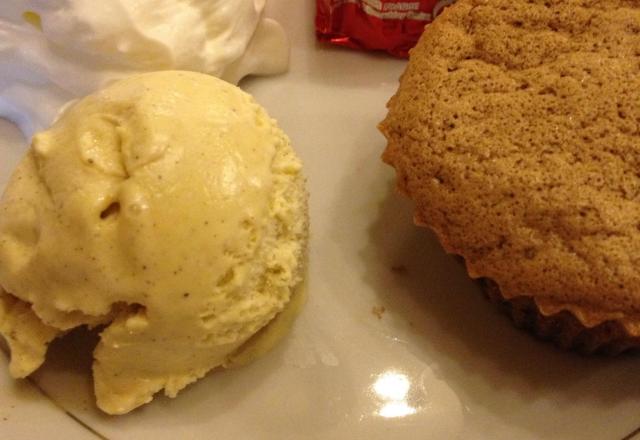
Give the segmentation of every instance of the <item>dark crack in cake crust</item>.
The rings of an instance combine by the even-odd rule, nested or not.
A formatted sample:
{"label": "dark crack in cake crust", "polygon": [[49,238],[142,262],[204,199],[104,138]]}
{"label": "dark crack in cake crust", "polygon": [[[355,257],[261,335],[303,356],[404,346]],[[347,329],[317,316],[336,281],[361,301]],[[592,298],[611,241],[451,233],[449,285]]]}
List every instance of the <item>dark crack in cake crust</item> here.
{"label": "dark crack in cake crust", "polygon": [[379,126],[389,143],[382,158],[396,169],[399,189],[416,202],[416,222],[434,230],[446,251],[463,256],[471,277],[492,279],[506,301],[529,295],[534,308],[544,316],[568,316],[584,328],[596,328],[603,323],[614,322],[635,342],[640,334],[640,117],[640,0],[459,0],[428,27],[412,54],[398,91],[388,104],[389,114]]}

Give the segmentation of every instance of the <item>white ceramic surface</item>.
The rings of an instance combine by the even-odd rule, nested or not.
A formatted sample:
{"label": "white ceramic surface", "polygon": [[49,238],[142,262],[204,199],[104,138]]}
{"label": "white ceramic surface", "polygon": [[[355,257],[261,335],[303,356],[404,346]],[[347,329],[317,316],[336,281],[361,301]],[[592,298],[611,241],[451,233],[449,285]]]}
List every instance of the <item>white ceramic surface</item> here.
{"label": "white ceramic surface", "polygon": [[[293,42],[291,72],[279,77],[251,79],[242,83],[275,117],[290,137],[305,163],[311,195],[312,232],[307,303],[291,334],[269,355],[242,369],[212,373],[173,399],[158,397],[153,403],[126,416],[108,417],[97,412],[92,401],[88,350],[69,350],[69,343],[90,346],[84,335],[75,335],[54,346],[47,365],[33,378],[59,405],[100,434],[92,434],[26,383],[14,384],[6,378],[6,360],[0,358],[0,438],[131,439],[452,439],[621,439],[640,426],[640,360],[640,356],[611,359],[587,358],[559,351],[513,328],[484,298],[456,260],[444,254],[430,232],[412,226],[410,204],[393,192],[393,172],[378,160],[385,143],[375,127],[385,113],[385,102],[395,89],[405,63],[391,58],[316,45],[313,32],[313,1],[272,0],[267,13],[283,23]],[[0,187],[4,187],[10,171],[27,145],[9,124],[0,124]]]}

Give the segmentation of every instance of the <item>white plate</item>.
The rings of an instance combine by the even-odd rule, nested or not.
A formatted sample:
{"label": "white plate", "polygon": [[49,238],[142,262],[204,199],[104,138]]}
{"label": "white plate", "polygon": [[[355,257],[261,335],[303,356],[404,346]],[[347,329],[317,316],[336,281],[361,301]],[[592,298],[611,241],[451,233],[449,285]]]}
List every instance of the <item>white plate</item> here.
{"label": "white plate", "polygon": [[[640,358],[587,358],[559,351],[517,330],[488,303],[457,261],[445,255],[431,234],[412,225],[410,204],[393,192],[393,172],[378,160],[385,143],[376,129],[406,63],[385,57],[316,45],[313,30],[313,2],[273,0],[268,13],[285,25],[293,44],[291,70],[284,76],[247,80],[241,85],[256,96],[288,133],[305,163],[311,195],[312,236],[309,275],[308,301],[291,334],[273,352],[249,366],[237,370],[213,373],[181,393],[175,400],[159,397],[151,404],[126,416],[106,417],[94,409],[87,355],[74,359],[64,347],[55,347],[47,365],[33,379],[60,407],[55,406],[26,383],[16,384],[6,379],[6,362],[2,362],[0,397],[0,438],[26,438],[193,439],[377,439],[451,438],[494,439],[621,439],[640,426]],[[26,147],[14,127],[0,124],[0,187],[5,185],[9,172]],[[66,416],[65,410],[86,426]]]}

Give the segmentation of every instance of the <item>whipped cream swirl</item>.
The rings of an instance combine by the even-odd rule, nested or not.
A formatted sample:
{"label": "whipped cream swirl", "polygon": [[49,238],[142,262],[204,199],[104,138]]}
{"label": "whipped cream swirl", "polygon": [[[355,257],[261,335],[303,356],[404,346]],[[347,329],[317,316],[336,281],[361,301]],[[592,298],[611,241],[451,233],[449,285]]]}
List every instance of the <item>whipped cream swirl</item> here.
{"label": "whipped cream swirl", "polygon": [[26,137],[49,126],[66,102],[93,92],[113,81],[137,73],[160,70],[189,70],[207,73],[235,83],[248,74],[273,74],[285,71],[288,65],[288,45],[284,31],[276,21],[261,17],[266,0],[5,0],[0,8],[0,117],[8,118],[18,125]]}

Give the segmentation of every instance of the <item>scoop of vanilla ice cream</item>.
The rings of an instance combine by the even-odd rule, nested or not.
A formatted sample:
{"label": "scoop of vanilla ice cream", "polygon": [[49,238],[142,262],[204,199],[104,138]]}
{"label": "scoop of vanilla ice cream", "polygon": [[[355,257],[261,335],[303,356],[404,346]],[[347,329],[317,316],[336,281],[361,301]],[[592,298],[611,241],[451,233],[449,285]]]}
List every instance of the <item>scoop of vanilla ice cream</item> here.
{"label": "scoop of vanilla ice cream", "polygon": [[30,150],[15,171],[0,202],[0,284],[5,292],[0,295],[0,329],[11,349],[11,373],[19,378],[28,375],[42,363],[48,342],[73,327],[105,325],[94,353],[93,373],[98,406],[107,413],[122,414],[149,401],[160,390],[171,396],[215,367],[224,365],[250,337],[268,324],[288,304],[294,287],[301,281],[308,226],[306,196],[300,162],[283,131],[250,96],[233,85],[208,75],[190,72],[168,71],[138,75],[118,82],[69,106],[52,128],[34,136]]}
{"label": "scoop of vanilla ice cream", "polygon": [[283,72],[288,66],[288,44],[282,27],[272,20],[261,17],[266,0],[7,0],[0,7],[0,117],[6,117],[16,122],[27,137],[51,124],[62,105],[69,100],[89,94],[115,80],[137,73],[172,69],[205,72],[236,84],[246,74],[270,74]]}

